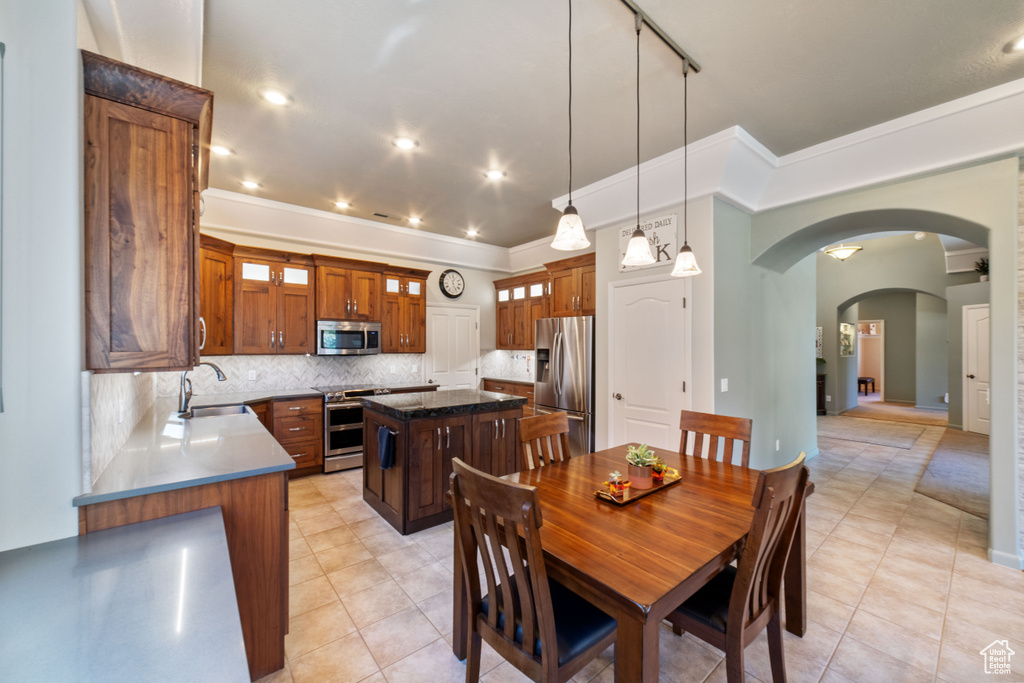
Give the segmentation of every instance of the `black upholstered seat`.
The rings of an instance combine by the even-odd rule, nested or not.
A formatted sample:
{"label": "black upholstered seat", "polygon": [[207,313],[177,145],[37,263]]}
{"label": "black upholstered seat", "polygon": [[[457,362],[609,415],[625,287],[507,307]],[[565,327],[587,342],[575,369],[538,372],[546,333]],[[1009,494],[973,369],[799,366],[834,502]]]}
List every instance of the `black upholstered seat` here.
{"label": "black upholstered seat", "polygon": [[725,634],[728,617],[729,604],[736,575],[736,567],[728,566],[717,575],[679,607],[678,611],[687,617],[703,624]]}

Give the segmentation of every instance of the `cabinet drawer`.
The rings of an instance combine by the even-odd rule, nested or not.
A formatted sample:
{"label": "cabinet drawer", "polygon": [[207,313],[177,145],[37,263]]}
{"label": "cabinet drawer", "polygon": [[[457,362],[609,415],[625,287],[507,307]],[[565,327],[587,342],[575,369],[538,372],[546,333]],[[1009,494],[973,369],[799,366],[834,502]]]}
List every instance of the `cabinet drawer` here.
{"label": "cabinet drawer", "polygon": [[323,427],[322,420],[318,414],[314,416],[295,416],[275,418],[274,423],[274,435],[279,443],[291,442],[316,438],[323,439]]}
{"label": "cabinet drawer", "polygon": [[273,418],[276,419],[294,416],[302,416],[314,414],[321,415],[323,408],[323,399],[319,397],[309,398],[287,400],[275,400],[273,404]]}
{"label": "cabinet drawer", "polygon": [[281,446],[286,450],[293,459],[297,468],[307,467],[322,464],[322,455],[323,441],[320,439],[306,439],[306,440],[287,443]]}

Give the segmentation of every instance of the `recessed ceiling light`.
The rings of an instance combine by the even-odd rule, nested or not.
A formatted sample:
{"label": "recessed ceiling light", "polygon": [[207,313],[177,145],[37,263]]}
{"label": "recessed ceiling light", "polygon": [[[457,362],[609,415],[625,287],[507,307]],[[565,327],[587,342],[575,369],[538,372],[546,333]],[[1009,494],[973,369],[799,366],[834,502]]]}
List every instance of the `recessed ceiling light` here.
{"label": "recessed ceiling light", "polygon": [[505,172],[498,170],[490,170],[485,172],[485,176],[489,179],[494,180],[500,180],[506,176]]}
{"label": "recessed ceiling light", "polygon": [[245,188],[250,189],[257,189],[262,186],[257,182],[249,180],[246,180],[241,183]]}
{"label": "recessed ceiling light", "polygon": [[418,142],[408,137],[403,137],[395,137],[392,141],[393,145],[400,149],[407,150],[411,150],[418,146]]}
{"label": "recessed ceiling light", "polygon": [[914,238],[919,241],[924,240],[926,236],[926,233],[920,231],[915,233]]}
{"label": "recessed ceiling light", "polygon": [[212,153],[223,156],[232,155],[235,153],[232,149],[219,145],[213,145],[210,149]]}
{"label": "recessed ceiling light", "polygon": [[411,225],[417,225],[421,223],[421,219],[418,217],[410,217],[409,216],[408,221]]}
{"label": "recessed ceiling light", "polygon": [[293,101],[292,97],[287,94],[275,89],[269,88],[260,88],[258,92],[263,99],[271,103],[280,106],[290,105]]}
{"label": "recessed ceiling light", "polygon": [[475,228],[469,228],[466,232],[467,236],[470,237],[474,237],[478,235],[479,233],[477,229]]}
{"label": "recessed ceiling light", "polygon": [[1012,53],[1024,51],[1024,35],[1018,38],[1009,42],[1004,48],[1004,52],[1008,53]]}
{"label": "recessed ceiling light", "polygon": [[335,201],[335,206],[340,209],[346,209],[350,207],[350,203],[343,201],[337,201],[336,203]]}

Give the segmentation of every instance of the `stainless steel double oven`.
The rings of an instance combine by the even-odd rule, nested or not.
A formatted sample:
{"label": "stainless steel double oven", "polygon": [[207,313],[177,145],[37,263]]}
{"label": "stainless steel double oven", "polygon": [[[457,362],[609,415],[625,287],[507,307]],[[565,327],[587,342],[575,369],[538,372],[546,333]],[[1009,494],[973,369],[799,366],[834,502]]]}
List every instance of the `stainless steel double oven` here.
{"label": "stainless steel double oven", "polygon": [[325,440],[324,447],[324,472],[327,473],[362,466],[363,440],[363,408],[358,398],[362,396],[389,394],[390,389],[358,389],[339,387],[317,387],[325,394],[324,413]]}

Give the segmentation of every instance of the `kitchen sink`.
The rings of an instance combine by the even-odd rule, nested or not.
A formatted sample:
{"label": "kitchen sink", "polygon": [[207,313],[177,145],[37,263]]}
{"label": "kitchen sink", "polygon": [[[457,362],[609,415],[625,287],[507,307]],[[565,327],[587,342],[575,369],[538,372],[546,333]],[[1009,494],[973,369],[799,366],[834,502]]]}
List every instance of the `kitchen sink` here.
{"label": "kitchen sink", "polygon": [[182,416],[188,418],[194,418],[211,417],[231,415],[245,414],[249,412],[246,405],[241,404],[235,405],[210,406],[198,407],[192,407],[187,415]]}

